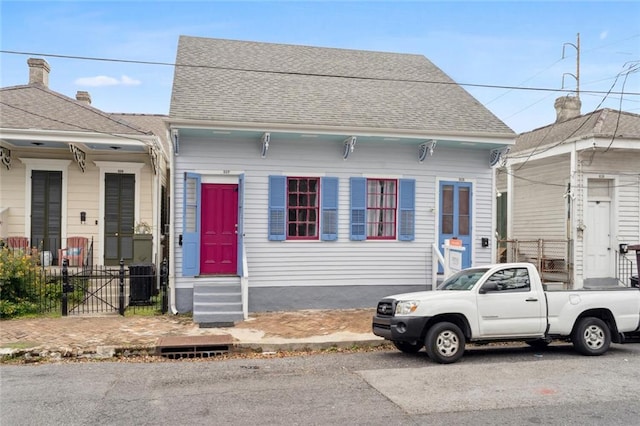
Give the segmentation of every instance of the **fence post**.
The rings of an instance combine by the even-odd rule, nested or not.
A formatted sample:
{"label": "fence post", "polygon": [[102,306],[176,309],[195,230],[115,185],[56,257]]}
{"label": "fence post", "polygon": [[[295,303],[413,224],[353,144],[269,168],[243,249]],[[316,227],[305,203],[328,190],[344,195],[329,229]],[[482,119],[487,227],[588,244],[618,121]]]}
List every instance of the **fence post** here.
{"label": "fence post", "polygon": [[122,257],[119,263],[120,264],[119,277],[119,314],[124,316],[125,311],[125,301],[124,282],[124,278],[125,274],[124,269],[124,260]]}
{"label": "fence post", "polygon": [[161,267],[161,280],[162,302],[162,314],[165,314],[168,310],[168,297],[167,290],[168,268],[168,262],[166,258],[164,258]]}
{"label": "fence post", "polygon": [[61,306],[62,312],[62,316],[68,316],[68,292],[71,291],[69,283],[68,272],[68,259],[64,257],[63,261],[62,276],[62,302]]}

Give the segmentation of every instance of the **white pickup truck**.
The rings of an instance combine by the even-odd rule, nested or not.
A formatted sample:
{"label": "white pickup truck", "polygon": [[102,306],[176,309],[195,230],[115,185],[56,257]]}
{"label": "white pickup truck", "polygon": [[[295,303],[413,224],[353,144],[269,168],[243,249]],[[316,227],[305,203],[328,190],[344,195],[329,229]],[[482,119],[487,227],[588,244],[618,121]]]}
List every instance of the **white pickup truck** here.
{"label": "white pickup truck", "polygon": [[624,343],[640,338],[640,289],[624,287],[598,290],[545,291],[539,275],[534,265],[527,263],[505,263],[465,269],[449,277],[434,291],[426,291],[388,296],[379,302],[372,324],[373,333],[391,341],[401,352],[414,353],[425,347],[427,354],[434,362],[453,363],[463,355],[466,342],[483,343],[506,341],[523,341],[535,347],[543,347],[555,339],[571,341],[577,351],[585,355],[600,355],[607,351],[611,342]]}

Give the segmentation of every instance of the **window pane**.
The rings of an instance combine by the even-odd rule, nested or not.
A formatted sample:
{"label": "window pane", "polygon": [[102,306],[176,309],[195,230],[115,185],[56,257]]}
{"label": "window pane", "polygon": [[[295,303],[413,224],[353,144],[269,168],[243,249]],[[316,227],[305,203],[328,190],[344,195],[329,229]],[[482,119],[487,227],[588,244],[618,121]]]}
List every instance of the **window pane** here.
{"label": "window pane", "polygon": [[449,185],[443,186],[442,197],[443,197],[442,204],[442,215],[449,214],[453,214],[454,206],[453,198],[454,193],[453,190],[453,186]]}
{"label": "window pane", "polygon": [[443,215],[442,218],[442,233],[447,234],[453,234],[453,216],[451,215]]}
{"label": "window pane", "polygon": [[397,180],[369,179],[367,183],[367,234],[368,238],[374,238],[391,239],[395,238],[396,220],[397,190]]}
{"label": "window pane", "polygon": [[318,220],[318,196],[317,191],[319,187],[319,178],[288,178],[288,228],[288,237],[293,238],[300,238],[313,239],[317,238]]}
{"label": "window pane", "polygon": [[469,217],[467,216],[460,216],[459,219],[459,225],[458,223],[459,229],[459,234],[462,235],[469,235]]}
{"label": "window pane", "polygon": [[460,188],[459,193],[459,211],[460,215],[469,215],[469,210],[470,202],[469,198],[470,193],[469,188]]}

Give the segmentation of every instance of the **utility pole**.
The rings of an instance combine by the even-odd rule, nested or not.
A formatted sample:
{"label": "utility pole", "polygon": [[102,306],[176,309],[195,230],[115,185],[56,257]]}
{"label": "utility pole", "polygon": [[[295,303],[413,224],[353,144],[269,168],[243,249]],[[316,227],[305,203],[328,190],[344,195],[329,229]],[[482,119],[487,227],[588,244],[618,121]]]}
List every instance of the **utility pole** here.
{"label": "utility pole", "polygon": [[577,58],[576,63],[576,74],[568,73],[564,73],[563,75],[562,88],[564,88],[564,75],[571,75],[576,81],[576,95],[579,99],[580,87],[580,33],[577,33],[577,44],[569,43],[564,43],[563,48],[562,59],[566,58],[565,57],[565,48],[567,45],[571,46],[575,48],[577,53],[576,58]]}

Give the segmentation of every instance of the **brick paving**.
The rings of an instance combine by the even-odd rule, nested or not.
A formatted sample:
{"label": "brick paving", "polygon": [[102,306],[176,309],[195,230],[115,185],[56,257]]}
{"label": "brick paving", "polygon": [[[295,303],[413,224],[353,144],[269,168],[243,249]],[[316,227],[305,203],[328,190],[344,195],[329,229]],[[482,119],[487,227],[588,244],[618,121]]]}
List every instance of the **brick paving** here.
{"label": "brick paving", "polygon": [[382,341],[370,332],[371,310],[320,311],[306,310],[307,311],[259,314],[239,323],[235,327],[215,328],[201,328],[187,316],[126,316],[114,315],[16,319],[0,321],[0,356],[20,352],[44,353],[49,352],[62,353],[64,357],[101,352],[100,348],[111,347],[122,349],[146,349],[152,353],[160,339],[166,337],[225,336],[236,346],[266,350],[291,349],[306,347],[326,347],[336,344],[347,345],[368,342],[375,344]]}
{"label": "brick paving", "polygon": [[124,317],[117,315],[103,316],[19,319],[0,321],[0,348],[34,349],[51,351],[72,350],[87,352],[95,351],[98,346],[133,347],[154,347],[159,337],[168,336],[193,336],[211,334],[219,334],[224,329],[202,329],[192,322],[191,318],[185,317],[160,316],[154,317]]}

